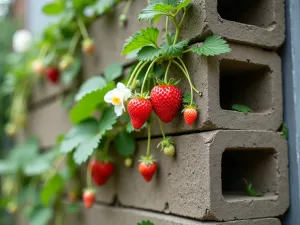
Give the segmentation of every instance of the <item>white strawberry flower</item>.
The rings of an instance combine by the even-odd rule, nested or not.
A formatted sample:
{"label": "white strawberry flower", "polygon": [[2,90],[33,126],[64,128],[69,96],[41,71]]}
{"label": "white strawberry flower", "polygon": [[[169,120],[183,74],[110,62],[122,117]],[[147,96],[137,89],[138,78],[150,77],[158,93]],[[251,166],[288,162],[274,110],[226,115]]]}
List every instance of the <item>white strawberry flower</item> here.
{"label": "white strawberry flower", "polygon": [[31,47],[32,43],[32,37],[31,33],[27,30],[21,29],[22,30],[18,30],[14,33],[12,41],[13,49],[15,52],[19,53],[23,53],[25,52]]}
{"label": "white strawberry flower", "polygon": [[113,105],[114,105],[114,109],[117,116],[121,116],[123,112],[125,109],[124,103],[131,97],[131,93],[130,89],[125,86],[124,84],[119,82],[117,85],[117,88],[114,89],[106,93],[106,94],[104,97],[105,102],[109,103]]}

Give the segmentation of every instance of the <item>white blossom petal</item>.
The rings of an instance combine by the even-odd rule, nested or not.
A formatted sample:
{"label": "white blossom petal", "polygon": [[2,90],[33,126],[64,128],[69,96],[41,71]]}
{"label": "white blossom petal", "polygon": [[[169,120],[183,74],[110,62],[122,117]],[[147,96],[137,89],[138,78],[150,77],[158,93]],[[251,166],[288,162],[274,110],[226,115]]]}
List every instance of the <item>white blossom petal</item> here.
{"label": "white blossom petal", "polygon": [[124,84],[120,82],[118,82],[117,87],[117,89],[121,90],[126,89],[126,88],[125,84]]}
{"label": "white blossom petal", "polygon": [[15,52],[19,53],[23,53],[27,51],[31,47],[32,43],[32,37],[31,33],[27,30],[19,30],[14,33],[12,41],[13,49]]}
{"label": "white blossom petal", "polygon": [[117,116],[121,116],[123,112],[124,107],[125,106],[121,104],[119,105],[115,105],[114,110]]}
{"label": "white blossom petal", "polygon": [[108,92],[107,92],[105,96],[104,97],[104,101],[108,103],[112,103],[113,92],[114,94],[113,90]]}

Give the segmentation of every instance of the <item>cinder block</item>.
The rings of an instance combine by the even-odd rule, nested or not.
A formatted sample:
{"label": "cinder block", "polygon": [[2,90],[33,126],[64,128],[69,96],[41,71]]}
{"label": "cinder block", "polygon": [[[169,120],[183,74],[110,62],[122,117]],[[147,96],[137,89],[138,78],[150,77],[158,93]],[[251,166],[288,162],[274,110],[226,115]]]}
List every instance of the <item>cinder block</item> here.
{"label": "cinder block", "polygon": [[[239,219],[244,219],[268,217],[273,217],[281,215],[287,210],[289,203],[288,172],[287,144],[283,137],[276,133],[265,131],[233,131],[215,131],[179,136],[173,138],[175,142],[177,155],[175,159],[165,156],[156,147],[160,139],[153,139],[151,143],[151,152],[158,161],[159,168],[151,183],[146,183],[137,170],[138,162],[135,162],[134,169],[121,168],[119,181],[118,196],[121,205],[174,214],[203,220],[228,221]],[[264,197],[251,197],[247,195],[246,188],[243,179],[251,182],[258,193],[263,193]],[[147,141],[138,141],[139,156],[146,153]]]}
{"label": "cinder block", "polygon": [[226,0],[192,0],[192,7],[188,10],[186,18],[183,24],[182,32],[183,38],[189,39],[191,38],[200,39],[205,35],[212,33],[220,35],[233,42],[243,43],[266,48],[276,49],[284,42],[285,34],[284,0],[256,0],[252,1]]}
{"label": "cinder block", "polygon": [[34,135],[39,137],[41,147],[46,148],[54,146],[56,143],[56,139],[58,135],[66,133],[71,127],[71,122],[69,118],[67,110],[63,108],[60,101],[56,100],[40,107],[32,110],[29,114],[28,122],[27,127],[23,136],[27,137],[34,136]]}
{"label": "cinder block", "polygon": [[[182,114],[180,112],[171,123],[164,124],[165,133],[170,134],[188,132],[199,130],[230,129],[255,130],[264,130],[277,131],[282,123],[282,91],[281,62],[279,56],[274,52],[267,51],[257,48],[236,44],[230,44],[232,52],[224,55],[213,57],[201,57],[193,53],[187,54],[184,60],[191,75],[191,78],[196,88],[203,92],[201,97],[195,93],[195,103],[200,109],[199,115],[197,120],[193,126],[187,126],[184,121]],[[168,77],[175,77],[181,80],[179,87],[183,93],[190,93],[189,85],[181,71],[177,67],[172,65],[172,71]],[[234,111],[230,107],[234,104],[241,104],[249,106],[254,112],[245,114],[245,113]],[[157,136],[161,134],[157,120],[154,121],[152,128],[152,134]],[[146,136],[145,132],[137,135]]]}
{"label": "cinder block", "polygon": [[131,225],[136,224],[144,220],[149,220],[156,225],[218,225],[279,225],[281,224],[279,220],[274,218],[261,219],[253,220],[242,220],[227,222],[202,222],[183,218],[179,218],[174,216],[166,215],[138,210],[132,209],[128,209],[113,207],[95,206],[91,209],[85,211],[85,215],[86,225],[94,225],[99,220],[99,224],[116,225]]}

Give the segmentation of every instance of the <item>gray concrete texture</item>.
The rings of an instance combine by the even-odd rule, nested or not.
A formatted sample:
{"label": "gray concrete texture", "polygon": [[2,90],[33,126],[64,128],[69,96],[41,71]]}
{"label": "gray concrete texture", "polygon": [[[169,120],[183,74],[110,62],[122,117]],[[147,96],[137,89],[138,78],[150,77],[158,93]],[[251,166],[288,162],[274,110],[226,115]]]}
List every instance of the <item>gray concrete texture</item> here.
{"label": "gray concrete texture", "polygon": [[[170,123],[164,125],[164,129],[167,134],[190,132],[198,130],[229,129],[258,130],[265,130],[276,131],[282,125],[282,92],[281,61],[278,55],[274,52],[267,51],[257,48],[231,43],[232,52],[220,56],[212,57],[202,57],[192,53],[187,54],[184,58],[193,83],[198,90],[202,91],[202,98],[195,93],[195,105],[200,108],[198,119],[192,127],[185,124],[182,114],[179,112],[174,120]],[[187,81],[180,70],[174,64],[168,77],[174,77],[180,80],[179,87],[183,93],[190,93],[190,89]],[[242,104],[251,108],[253,113],[244,113],[231,110],[232,104]],[[155,119],[153,123],[152,135],[161,135],[157,119]],[[145,131],[136,135],[140,136],[147,136]]]}
{"label": "gray concrete texture", "polygon": [[205,36],[212,33],[217,34],[233,42],[242,43],[265,48],[276,49],[283,43],[285,36],[284,0],[256,0],[252,1],[226,0],[192,0],[192,7],[188,10],[186,19],[183,25],[182,31],[183,37],[188,39],[193,38],[201,40]]}
{"label": "gray concrete texture", "polygon": [[[282,215],[287,210],[289,203],[287,144],[283,137],[276,133],[265,131],[213,131],[201,133],[174,137],[177,153],[175,159],[163,155],[156,146],[161,139],[153,139],[151,143],[151,152],[157,160],[159,169],[150,183],[146,183],[138,171],[138,164],[136,160],[133,168],[120,168],[119,182],[116,191],[120,204],[125,206],[174,214],[201,220],[228,221],[239,219],[270,217]],[[258,193],[263,193],[264,197],[248,197],[243,179],[251,182]],[[146,152],[147,141],[138,141],[138,157]]]}
{"label": "gray concrete texture", "polygon": [[144,220],[149,220],[156,225],[279,225],[281,224],[279,220],[274,218],[259,219],[253,220],[243,220],[227,222],[202,222],[168,215],[164,215],[156,213],[132,209],[128,209],[113,207],[99,206],[95,206],[89,210],[85,210],[85,219],[86,225],[121,225],[135,225],[140,222]]}

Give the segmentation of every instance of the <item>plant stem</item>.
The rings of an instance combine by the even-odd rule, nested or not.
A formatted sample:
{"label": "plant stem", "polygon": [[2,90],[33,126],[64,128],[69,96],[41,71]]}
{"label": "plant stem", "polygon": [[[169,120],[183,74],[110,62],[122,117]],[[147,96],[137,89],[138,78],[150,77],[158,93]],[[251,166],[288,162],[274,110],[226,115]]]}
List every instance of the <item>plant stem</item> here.
{"label": "plant stem", "polygon": [[153,66],[161,57],[156,58],[153,62],[152,60],[152,62],[148,68],[144,78],[141,90],[141,94],[143,94],[143,92],[146,80],[147,80],[147,76],[149,75],[150,71]]}
{"label": "plant stem", "polygon": [[163,139],[165,139],[165,133],[164,132],[162,123],[160,119],[158,118],[160,129],[163,136]]}
{"label": "plant stem", "polygon": [[183,22],[186,15],[186,11],[187,11],[185,7],[184,12],[184,13],[179,24],[179,30],[181,27]]}
{"label": "plant stem", "polygon": [[73,37],[70,44],[68,52],[69,52],[69,54],[73,55],[75,51],[77,44],[80,38],[80,32],[77,32]]}
{"label": "plant stem", "polygon": [[123,11],[122,15],[127,15],[127,14],[132,3],[132,0],[127,0],[126,4]]}
{"label": "plant stem", "polygon": [[176,44],[178,39],[179,33],[180,28],[177,22],[175,17],[172,17],[172,19],[174,23],[176,26],[176,30],[175,37],[173,43],[174,46]]}
{"label": "plant stem", "polygon": [[166,17],[165,30],[166,34],[166,38],[168,42],[169,46],[170,44],[171,46],[172,42],[169,35],[168,28],[169,21],[169,17]]}
{"label": "plant stem", "polygon": [[170,60],[167,67],[164,78],[164,82],[167,82],[169,69],[171,65],[172,61]]}
{"label": "plant stem", "polygon": [[81,33],[84,38],[84,39],[88,39],[89,37],[88,32],[86,28],[84,23],[83,22],[81,17],[77,17],[77,22]]}
{"label": "plant stem", "polygon": [[151,136],[151,124],[148,124],[148,139],[147,148],[146,157],[149,157],[150,151]]}
{"label": "plant stem", "polygon": [[131,82],[132,82],[132,79],[137,71],[141,65],[142,64],[145,62],[140,61],[134,69],[131,75],[130,76],[130,77],[127,83],[127,87],[129,87]]}
{"label": "plant stem", "polygon": [[49,48],[49,46],[47,45],[43,45],[38,55],[39,60],[41,57],[41,59],[44,58]]}
{"label": "plant stem", "polygon": [[[187,73],[189,77],[189,73],[185,64],[180,57],[177,57],[177,58],[181,63],[186,72],[186,75]],[[201,92],[195,88],[193,84],[191,82],[194,91],[198,94],[201,94]]]}
{"label": "plant stem", "polygon": [[189,76],[189,74],[187,74],[187,73],[184,69],[179,63],[174,60],[173,59],[173,63],[175,63],[182,71],[185,75],[189,83],[190,87],[191,101],[190,103],[192,106],[193,102],[193,89],[191,80]]}

